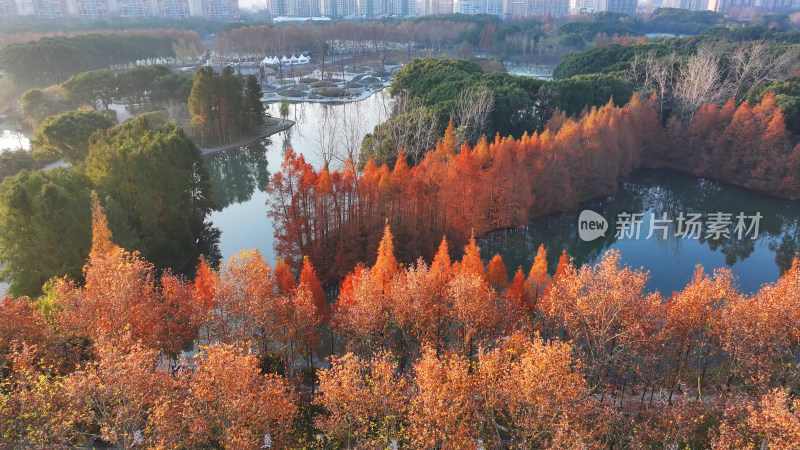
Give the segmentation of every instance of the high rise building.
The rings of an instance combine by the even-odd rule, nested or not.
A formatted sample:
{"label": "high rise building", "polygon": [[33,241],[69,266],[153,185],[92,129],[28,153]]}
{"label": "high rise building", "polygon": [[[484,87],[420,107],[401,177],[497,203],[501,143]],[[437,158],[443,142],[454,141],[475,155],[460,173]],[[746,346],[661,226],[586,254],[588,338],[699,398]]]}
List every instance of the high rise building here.
{"label": "high rise building", "polygon": [[554,17],[560,17],[569,13],[570,5],[568,0],[506,0],[504,4],[504,14],[512,17],[543,16],[548,14]]}
{"label": "high rise building", "polygon": [[[19,2],[25,4],[25,10],[29,10],[28,3],[32,6],[33,15],[37,17],[51,19],[65,17],[69,15],[68,7],[66,0],[34,0],[31,2]],[[19,4],[17,10],[20,11]]]}
{"label": "high rise building", "polygon": [[774,12],[791,10],[800,8],[800,0],[756,0],[756,5],[760,10],[765,11],[774,11]]}
{"label": "high rise building", "polygon": [[358,0],[322,0],[321,5],[321,14],[326,17],[334,18],[352,16],[358,15]]}
{"label": "high rise building", "polygon": [[528,0],[529,11],[529,15],[543,16],[548,14],[554,17],[560,17],[569,14],[569,0]]}
{"label": "high rise building", "polygon": [[601,11],[608,11],[622,13],[630,16],[634,16],[636,11],[637,0],[601,0],[601,5],[605,3],[602,7]]}
{"label": "high rise building", "polygon": [[316,17],[321,15],[321,10],[322,6],[320,0],[270,0],[268,3],[268,7],[272,16],[277,17],[281,16],[288,17]]}
{"label": "high rise building", "polygon": [[528,7],[527,8],[528,0],[504,0],[504,10],[505,14],[515,17],[522,17],[531,15],[527,13]]}
{"label": "high rise building", "polygon": [[[56,18],[72,16],[95,20],[113,16],[128,18],[158,17],[181,18],[192,16],[200,16],[215,20],[226,20],[237,19],[239,15],[238,0],[0,0],[0,17],[31,16],[46,18]],[[315,0],[306,0],[312,4]]]}
{"label": "high rise building", "polygon": [[454,0],[454,12],[465,14],[484,14],[503,15],[503,0]]}
{"label": "high rise building", "polygon": [[696,11],[708,10],[723,13],[735,12],[737,10],[757,10],[763,13],[787,11],[800,8],[800,0],[663,0],[663,7],[691,10]]}
{"label": "high rise building", "polygon": [[274,17],[282,17],[287,16],[288,4],[288,0],[266,0],[266,8],[270,13]]}
{"label": "high rise building", "polygon": [[386,14],[403,17],[415,14],[416,5],[414,0],[387,0],[385,5],[384,14]]}
{"label": "high rise building", "polygon": [[636,0],[570,0],[570,11],[575,14],[592,13],[607,11],[618,12],[633,16],[636,10],[637,2]]}
{"label": "high rise building", "polygon": [[672,8],[687,9],[693,11],[700,11],[708,9],[708,0],[663,0],[663,6],[668,8]]}
{"label": "high rise building", "polygon": [[601,0],[570,0],[570,9],[572,13],[593,13],[597,12],[602,11],[601,6]]}
{"label": "high rise building", "polygon": [[421,15],[449,14],[454,12],[454,0],[422,0],[418,9],[418,13]]}
{"label": "high rise building", "polygon": [[84,18],[94,20],[104,18],[108,16],[110,11],[109,4],[109,0],[70,0],[68,3],[68,8],[70,15],[75,15]]}
{"label": "high rise building", "polygon": [[358,0],[358,15],[365,17],[375,17],[383,14],[383,0]]}
{"label": "high rise building", "polygon": [[116,4],[115,15],[125,18],[140,18],[149,17],[154,15],[149,0],[113,0]]}
{"label": "high rise building", "polygon": [[735,9],[756,8],[756,0],[708,0],[708,10],[717,11],[715,12],[725,13],[731,10]]}
{"label": "high rise building", "polygon": [[188,0],[153,0],[151,2],[154,15],[162,17],[177,19],[185,18],[191,16],[190,8]]}
{"label": "high rise building", "polygon": [[16,2],[13,0],[0,0],[0,18],[11,17],[17,16]]}
{"label": "high rise building", "polygon": [[216,20],[225,20],[239,17],[239,11],[238,0],[201,0],[201,15],[209,19]]}

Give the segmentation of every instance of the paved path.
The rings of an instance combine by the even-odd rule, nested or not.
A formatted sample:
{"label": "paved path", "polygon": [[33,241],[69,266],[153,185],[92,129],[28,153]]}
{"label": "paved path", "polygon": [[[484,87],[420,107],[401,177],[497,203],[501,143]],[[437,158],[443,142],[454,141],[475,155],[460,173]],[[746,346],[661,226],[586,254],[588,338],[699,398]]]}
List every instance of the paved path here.
{"label": "paved path", "polygon": [[286,119],[278,119],[278,123],[264,128],[259,134],[242,139],[238,141],[210,148],[204,148],[201,154],[206,155],[211,154],[239,147],[288,129],[294,125],[294,121]]}

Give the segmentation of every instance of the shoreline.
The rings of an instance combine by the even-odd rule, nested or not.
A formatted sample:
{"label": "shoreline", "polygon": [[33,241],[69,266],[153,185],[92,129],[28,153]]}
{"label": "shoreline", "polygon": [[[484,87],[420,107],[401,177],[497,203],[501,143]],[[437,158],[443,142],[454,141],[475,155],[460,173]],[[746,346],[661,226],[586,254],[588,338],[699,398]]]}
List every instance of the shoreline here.
{"label": "shoreline", "polygon": [[228,150],[252,143],[256,141],[288,129],[292,127],[295,123],[294,121],[287,119],[278,119],[279,123],[264,128],[261,132],[256,135],[244,138],[237,141],[209,148],[201,148],[201,155],[204,156]]}
{"label": "shoreline", "polygon": [[358,96],[336,97],[326,97],[317,99],[313,98],[308,98],[307,94],[300,97],[283,97],[279,95],[275,96],[275,92],[270,92],[267,98],[262,96],[261,100],[265,105],[278,104],[284,99],[289,100],[290,103],[327,103],[338,104],[359,102],[367,99],[377,93],[383,92],[389,88],[390,88],[390,84],[386,84],[383,88],[362,92]]}

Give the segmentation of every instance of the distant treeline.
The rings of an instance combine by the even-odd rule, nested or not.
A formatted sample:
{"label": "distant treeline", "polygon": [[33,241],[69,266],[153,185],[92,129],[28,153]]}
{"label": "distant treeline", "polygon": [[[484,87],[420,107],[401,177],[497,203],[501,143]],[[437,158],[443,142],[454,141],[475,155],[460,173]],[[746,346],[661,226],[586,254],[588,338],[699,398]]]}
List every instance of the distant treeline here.
{"label": "distant treeline", "polygon": [[[282,25],[260,24],[233,26],[222,32],[217,41],[217,50],[224,55],[259,55],[312,50],[319,53],[324,48],[320,43],[348,42],[347,52],[384,50],[392,48],[389,43],[400,43],[410,56],[412,52],[422,49],[441,51],[469,51],[478,48],[491,56],[501,58],[562,53],[567,50],[581,50],[593,45],[597,37],[640,36],[639,25],[632,17],[615,13],[601,13],[596,15],[561,18],[535,17],[505,22],[494,16],[453,14],[426,16],[412,19],[353,22],[346,21],[321,24],[290,24]],[[338,50],[332,46],[327,49],[332,52]]]}
{"label": "distant treeline", "polygon": [[[346,51],[392,49],[387,43],[402,43],[410,58],[414,50],[425,49],[453,52],[463,57],[477,48],[491,56],[504,59],[524,58],[553,61],[566,51],[581,50],[613,42],[632,44],[636,40],[644,39],[644,33],[668,33],[692,35],[704,33],[736,41],[766,39],[781,42],[795,42],[793,34],[782,32],[797,27],[797,22],[788,15],[775,14],[755,17],[745,26],[740,22],[711,11],[693,11],[663,8],[655,10],[649,18],[643,20],[619,13],[607,12],[578,16],[513,18],[505,22],[495,16],[454,14],[426,16],[407,19],[387,19],[376,21],[344,21],[321,24],[294,23],[277,25],[261,23],[230,25],[223,30],[217,42],[217,49],[221,54],[235,56],[293,52],[310,50],[321,52],[325,47],[320,43],[347,42],[349,47]],[[330,46],[329,51],[343,51]]]}
{"label": "distant treeline", "polygon": [[142,34],[92,34],[72,36],[47,37],[34,41],[10,45],[0,50],[0,67],[11,77],[15,84],[26,87],[43,86],[64,82],[70,77],[89,70],[128,68],[139,61],[151,62],[199,52],[202,47],[197,33],[171,30],[155,30]]}
{"label": "distant treeline", "polygon": [[683,57],[695,54],[699,48],[713,46],[720,55],[727,59],[743,42],[756,41],[763,41],[770,46],[769,51],[774,53],[785,52],[790,44],[800,44],[800,31],[785,32],[765,29],[758,27],[747,27],[730,29],[723,27],[710,29],[701,35],[679,38],[669,38],[657,43],[649,43],[645,45],[612,45],[566,54],[553,73],[554,78],[561,79],[581,74],[627,72],[633,59],[644,52],[655,52],[658,57],[674,52]]}
{"label": "distant treeline", "polygon": [[430,46],[452,48],[459,40],[461,33],[474,28],[475,24],[441,20],[443,21],[405,22],[397,24],[386,24],[378,22],[339,22],[323,25],[312,26],[303,24],[290,24],[283,26],[259,25],[239,27],[221,34],[217,41],[217,50],[223,54],[257,55],[276,54],[311,50],[322,52],[321,42],[346,41],[355,48],[371,51],[386,47],[387,42],[413,43],[424,42]]}
{"label": "distant treeline", "polygon": [[149,30],[168,29],[192,31],[202,36],[219,33],[229,22],[211,21],[204,18],[184,18],[179,20],[162,18],[147,18],[131,19],[118,17],[100,20],[92,20],[76,18],[66,18],[59,20],[25,17],[18,17],[11,20],[0,20],[0,47],[10,43],[19,43],[39,39],[42,34],[48,35],[52,33],[59,34],[69,34],[88,33],[104,31],[131,32],[137,30],[145,31]]}

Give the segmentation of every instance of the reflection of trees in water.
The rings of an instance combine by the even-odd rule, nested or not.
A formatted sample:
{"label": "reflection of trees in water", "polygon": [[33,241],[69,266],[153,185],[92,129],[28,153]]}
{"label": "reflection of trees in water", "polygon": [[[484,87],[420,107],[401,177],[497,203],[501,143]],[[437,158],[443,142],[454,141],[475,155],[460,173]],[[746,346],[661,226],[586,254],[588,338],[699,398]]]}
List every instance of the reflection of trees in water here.
{"label": "reflection of trees in water", "polygon": [[[490,233],[480,241],[484,258],[491,258],[494,253],[501,253],[508,268],[512,273],[520,265],[528,271],[540,244],[544,244],[548,252],[548,263],[552,274],[562,249],[566,250],[578,266],[595,261],[616,242],[616,219],[620,213],[654,213],[658,219],[662,213],[667,213],[667,219],[672,219],[666,240],[661,239],[661,231],[655,230],[651,240],[656,239],[659,245],[669,249],[676,256],[680,255],[684,238],[676,236],[679,213],[703,213],[703,232],[697,242],[713,251],[719,251],[724,255],[726,264],[731,266],[750,257],[759,243],[766,243],[768,248],[775,253],[775,262],[783,272],[789,268],[796,252],[800,251],[800,210],[797,204],[765,196],[742,189],[679,173],[643,170],[634,175],[612,198],[587,202],[574,211],[540,218],[521,228],[502,230]],[[609,220],[609,228],[604,236],[591,242],[583,242],[577,234],[578,215],[582,209],[591,209]],[[705,239],[707,214],[714,212],[731,213],[730,239]],[[751,233],[738,240],[733,231],[739,211],[751,216],[759,211],[763,217],[760,221],[758,239],[753,241]],[[648,236],[649,226],[646,218],[641,227],[639,239],[644,240]]]}
{"label": "reflection of trees in water", "polygon": [[310,104],[306,102],[301,102],[297,103],[292,103],[292,109],[291,114],[293,118],[292,119],[297,125],[301,125],[307,122],[308,118],[308,113],[307,109]]}
{"label": "reflection of trees in water", "polygon": [[[707,213],[722,212],[731,214],[730,238],[710,239],[705,238],[705,228],[699,242],[708,246],[711,251],[720,251],[725,257],[726,265],[731,266],[750,257],[755,250],[757,242],[766,242],[770,250],[776,253],[775,260],[782,272],[789,268],[795,252],[800,245],[797,230],[800,213],[796,204],[709,180],[676,173],[665,172],[643,171],[631,184],[638,190],[646,191],[640,211],[651,210],[657,213],[667,212],[668,218],[675,218],[681,213],[695,212],[704,214],[703,222],[705,227]],[[759,234],[757,239],[753,241],[751,233],[739,240],[733,231],[737,221],[736,216],[741,212],[749,216],[758,212],[763,216],[759,223]],[[675,236],[677,222],[673,222],[669,234],[671,241],[680,242],[681,238]],[[619,193],[624,197],[626,188]]]}
{"label": "reflection of trees in water", "polygon": [[285,155],[287,150],[292,147],[291,138],[292,138],[293,128],[290,128],[282,132],[282,140],[281,144],[282,150],[282,155],[286,156]]}
{"label": "reflection of trees in water", "polygon": [[[221,261],[222,257],[221,251],[219,246],[221,235],[221,230],[213,225],[211,221],[205,221],[201,234],[198,240],[198,253],[204,257],[206,262],[212,267],[218,267]],[[195,268],[194,266],[186,267],[193,272]]]}
{"label": "reflection of trees in water", "polygon": [[308,109],[312,104],[305,102],[303,102],[293,104],[295,107],[293,112],[295,116],[296,122],[301,124],[306,122],[308,120],[307,115],[308,117]]}
{"label": "reflection of trees in water", "polygon": [[286,138],[282,143],[282,149],[290,148],[304,155],[307,161],[319,169],[327,162],[331,169],[342,167],[349,158],[356,160],[361,149],[361,143],[365,135],[373,130],[374,126],[384,122],[391,113],[394,101],[386,90],[381,90],[362,100],[356,101],[322,102],[304,102],[292,103],[289,117],[296,122],[287,138],[294,137],[294,145]]}
{"label": "reflection of trees in water", "polygon": [[269,143],[269,139],[264,139],[232,150],[220,152],[206,157],[205,163],[210,175],[214,199],[219,211],[232,204],[244,202],[250,199],[255,191],[265,189],[269,179],[266,148]]}
{"label": "reflection of trees in water", "polygon": [[[751,255],[755,249],[755,241],[749,237],[740,240],[731,235],[731,239],[722,239],[718,240],[710,239],[700,239],[700,243],[706,243],[711,251],[720,251],[725,257],[725,265],[732,266],[739,261],[743,261]],[[759,239],[764,239],[763,237],[759,236]]]}
{"label": "reflection of trees in water", "polygon": [[769,248],[777,254],[775,260],[782,273],[790,268],[793,260],[797,256],[800,251],[800,220],[794,217],[794,220],[786,221],[783,225],[783,233],[769,243]]}

